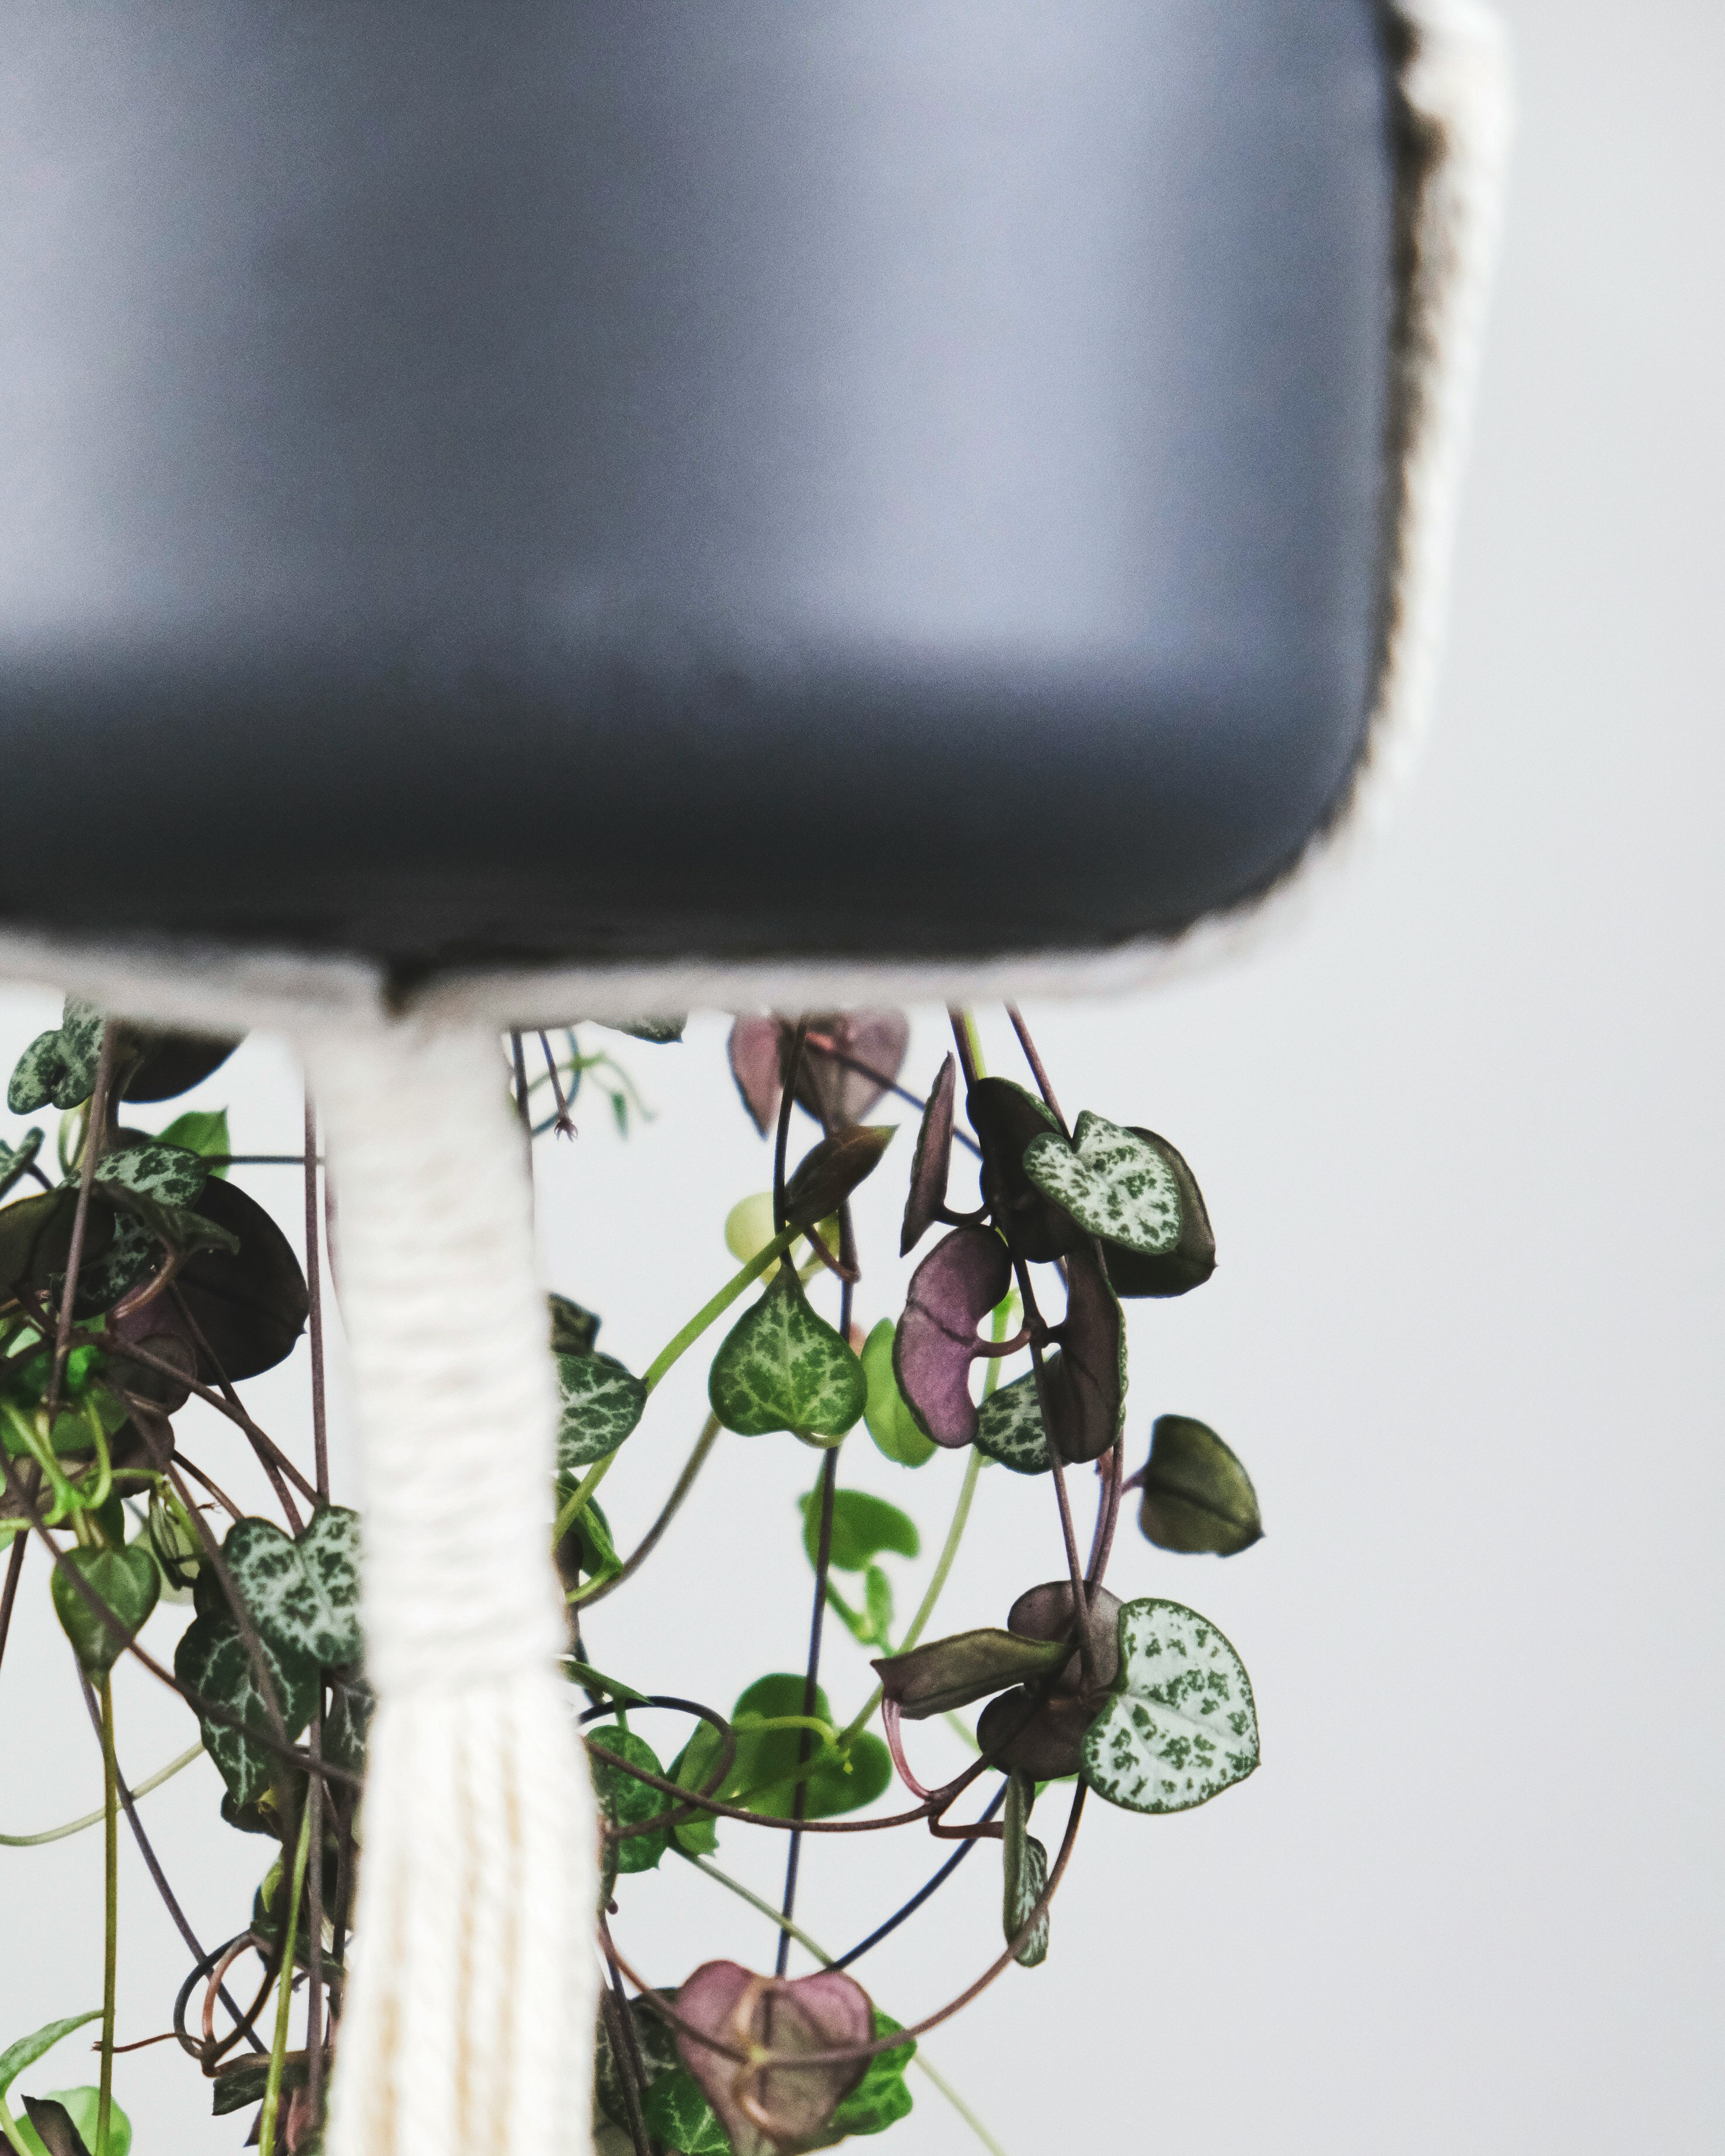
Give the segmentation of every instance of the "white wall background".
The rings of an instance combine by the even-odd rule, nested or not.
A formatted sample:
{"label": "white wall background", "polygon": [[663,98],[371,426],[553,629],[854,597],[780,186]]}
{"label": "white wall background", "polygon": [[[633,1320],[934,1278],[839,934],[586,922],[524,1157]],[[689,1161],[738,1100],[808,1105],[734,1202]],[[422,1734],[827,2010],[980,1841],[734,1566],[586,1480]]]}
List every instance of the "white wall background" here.
{"label": "white wall background", "polygon": [[[1235,972],[1137,1003],[1031,1011],[1065,1101],[1165,1130],[1195,1163],[1219,1230],[1223,1270],[1186,1302],[1133,1306],[1132,1447],[1164,1409],[1211,1419],[1247,1459],[1264,1498],[1269,1538],[1231,1563],[1168,1558],[1123,1532],[1115,1585],[1188,1598],[1223,1624],[1254,1673],[1266,1738],[1263,1771],[1204,1812],[1158,1822],[1091,1809],[1042,1971],[1014,1974],[928,2048],[1015,2156],[1082,2146],[1209,2156],[1710,2151],[1719,2146],[1721,1430],[1717,1308],[1725,1251],[1719,966],[1721,338],[1716,141],[1725,17],[1703,0],[1511,0],[1521,49],[1522,134],[1440,721],[1422,781],[1393,834],[1299,937]],[[604,1343],[639,1367],[724,1271],[716,1221],[765,1172],[722,1070],[722,1025],[706,1020],[681,1049],[619,1048],[660,1115],[624,1147],[588,1101],[582,1140],[545,1159],[542,1213],[549,1279],[610,1314]],[[602,1667],[726,1705],[752,1676],[799,1663],[808,1584],[789,1503],[816,1462],[788,1440],[729,1440],[643,1587],[593,1613],[588,1640]],[[0,1850],[0,2041],[100,1998],[100,1845],[88,1836],[35,1852]],[[0,1683],[0,1831],[44,1827],[98,1800],[99,1761],[33,1565]],[[955,1990],[996,1951],[998,1870],[980,1851],[927,1912],[857,1972],[906,2020]],[[169,1871],[207,1938],[239,1929],[268,1849],[218,1825],[215,1775],[202,1763],[144,1804]],[[990,1472],[943,1611],[952,1625],[999,1620],[1012,1591],[1060,1569],[1048,1487]],[[621,1937],[665,1981],[715,1952],[762,1960],[770,1930],[717,1888],[670,1864],[624,1887]],[[809,1847],[802,1917],[829,1947],[847,1945],[947,1851],[909,1835],[872,1840],[865,1881],[833,1841]],[[208,2123],[197,2077],[169,2045],[120,2062],[141,2152],[234,2148],[236,2122]],[[185,1959],[126,1842],[121,2040],[159,2033]],[[701,1369],[668,1383],[605,1494],[623,1539],[649,1517],[700,1420]],[[245,1150],[296,1143],[297,1080],[278,1049],[255,1040],[197,1098],[229,1102]],[[841,1478],[893,1495],[937,1543],[961,1471],[945,1457],[912,1476],[857,1437]],[[140,1778],[189,1741],[184,1711],[125,1673],[120,1681],[122,1760]],[[865,1320],[897,1309],[891,1218],[904,1154],[867,1208]],[[924,2156],[975,2144],[926,2086],[891,2149]],[[302,1365],[252,1388],[260,1419],[306,1450]],[[192,1415],[200,1456],[250,1502],[263,1497],[223,1429]],[[51,998],[0,1000],[0,1062],[54,1014]],[[829,1662],[835,1707],[860,1704],[866,1672],[841,1635]],[[721,1859],[770,1893],[782,1851],[752,1852],[734,1830]],[[927,1079],[945,1045],[934,1014],[919,1014],[911,1074]],[[259,1168],[246,1180],[294,1218],[292,1176]],[[26,2087],[87,2078],[74,2044]]]}

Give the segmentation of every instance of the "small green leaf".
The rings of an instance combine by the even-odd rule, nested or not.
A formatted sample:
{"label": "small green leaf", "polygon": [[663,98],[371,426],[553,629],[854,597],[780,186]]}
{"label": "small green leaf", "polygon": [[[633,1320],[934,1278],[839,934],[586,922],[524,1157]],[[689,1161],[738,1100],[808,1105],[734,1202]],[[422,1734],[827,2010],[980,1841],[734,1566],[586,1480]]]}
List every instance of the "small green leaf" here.
{"label": "small green leaf", "polygon": [[[917,2047],[915,2039],[905,2041],[869,2059],[863,2078],[833,2112],[819,2147],[828,2147],[847,2137],[878,2133],[905,2118],[914,2107],[905,2078],[906,2070]],[[873,2036],[875,2041],[897,2032],[902,2025],[875,2008],[873,2011]]]}
{"label": "small green leaf", "polygon": [[[88,2149],[95,2151],[100,2103],[100,2089],[90,2085],[50,2092],[49,2101],[60,2103]],[[109,2156],[128,2156],[133,2135],[131,2123],[122,2110],[110,2101]]]}
{"label": "small green leaf", "polygon": [[1136,1132],[1086,1111],[1079,1115],[1070,1144],[1055,1132],[1036,1136],[1027,1146],[1023,1158],[1024,1173],[1040,1192],[1062,1208],[1088,1232],[1146,1255],[1173,1250],[1180,1237],[1182,1214],[1178,1182],[1163,1155]]}
{"label": "small green leaf", "polygon": [[[182,1112],[160,1135],[161,1142],[182,1147],[204,1158],[228,1156],[232,1151],[227,1111],[225,1108],[214,1110],[191,1110]],[[225,1179],[228,1169],[224,1160],[208,1172]]]}
{"label": "small green leaf", "polygon": [[[703,1722],[673,1763],[670,1778],[681,1788],[700,1792],[711,1778],[721,1756],[721,1741],[712,1726]],[[671,1836],[680,1849],[691,1855],[711,1856],[718,1847],[716,1815],[703,1813],[671,1829]]]}
{"label": "small green leaf", "polygon": [[[845,1571],[863,1571],[883,1551],[915,1558],[920,1552],[920,1536],[914,1522],[897,1507],[868,1493],[852,1489],[834,1491],[830,1548],[830,1564]],[[816,1563],[822,1510],[819,1487],[799,1499],[803,1515],[803,1543],[811,1563]]]}
{"label": "small green leaf", "polygon": [[207,1183],[208,1172],[198,1152],[162,1140],[147,1140],[122,1146],[103,1154],[95,1164],[94,1180],[146,1197],[167,1208],[187,1209],[195,1206]]}
{"label": "small green leaf", "polygon": [[[737,1738],[736,1759],[715,1797],[772,1816],[789,1817],[793,1810],[795,1779],[806,1732],[816,1762],[807,1782],[806,1815],[812,1819],[838,1815],[862,1808],[879,1796],[891,1779],[891,1758],[884,1743],[870,1732],[858,1735],[845,1758],[823,1755],[819,1736],[798,1727],[762,1728],[762,1722],[803,1715],[806,1681],[801,1674],[773,1673],[755,1681],[739,1697],[731,1716]],[[711,1725],[704,1724],[695,1733],[679,1763],[679,1785],[698,1789],[710,1777],[720,1756],[721,1740]],[[824,1689],[817,1686],[814,1718],[831,1720]]]}
{"label": "small green leaf", "polygon": [[648,1397],[644,1384],[615,1358],[600,1352],[556,1356],[561,1405],[557,1439],[558,1476],[571,1493],[579,1478],[577,1471],[614,1452],[639,1423]]}
{"label": "small green leaf", "polygon": [[906,1720],[920,1720],[957,1709],[1009,1686],[1029,1683],[1064,1666],[1074,1651],[1067,1639],[1039,1640],[998,1628],[981,1627],[917,1646],[906,1653],[873,1661],[886,1696]]}
{"label": "small green leaf", "polygon": [[1232,1645],[1209,1620],[1175,1602],[1148,1598],[1126,1604],[1119,1613],[1120,1665],[1115,1694],[1089,1727],[1083,1741],[1081,1771],[1086,1782],[1105,1800],[1134,1811],[1165,1814],[1195,1807],[1250,1775],[1259,1763],[1259,1738],[1250,1682]]}
{"label": "small green leaf", "polygon": [[30,1169],[40,1151],[44,1142],[44,1133],[39,1127],[33,1127],[24,1133],[14,1147],[0,1142],[0,1196],[4,1196]]}
{"label": "small green leaf", "polygon": [[709,1391],[712,1408],[724,1426],[747,1436],[787,1430],[803,1435],[838,1439],[855,1424],[865,1404],[866,1384],[860,1360],[835,1330],[814,1313],[795,1274],[785,1265],[758,1301],[726,1336],[711,1365]]}
{"label": "small green leaf", "polygon": [[589,1356],[593,1351],[602,1322],[598,1316],[567,1297],[553,1293],[547,1296],[550,1320],[550,1346],[554,1355]]}
{"label": "small green leaf", "polygon": [[[606,1761],[594,1757],[591,1762],[593,1783],[601,1809],[607,1819],[620,1826],[657,1818],[673,1807],[669,1796]],[[601,1724],[588,1732],[593,1741],[620,1759],[663,1778],[665,1770],[650,1746],[637,1734],[610,1724]],[[643,1835],[627,1835],[615,1841],[619,1873],[629,1874],[656,1868],[669,1844],[670,1829],[661,1826]]]}
{"label": "small green leaf", "polygon": [[[1016,1473],[1028,1476],[1050,1472],[1052,1464],[1033,1369],[988,1396],[980,1405],[975,1444],[984,1455]],[[1060,1354],[1057,1348],[1046,1358],[1045,1369],[1051,1373]]]}
{"label": "small green leaf", "polygon": [[[122,1549],[77,1547],[66,1551],[64,1566],[56,1564],[50,1584],[51,1598],[59,1620],[85,1673],[97,1676],[110,1670],[153,1611],[159,1596],[162,1576],[148,1548],[135,1544]],[[68,1566],[83,1578],[95,1595],[112,1610],[125,1629],[125,1640],[117,1640],[110,1627],[90,1609],[65,1572]]]}
{"label": "small green leaf", "polygon": [[[1047,1856],[1045,1846],[1026,1830],[1035,1794],[1035,1781],[1022,1769],[1015,1768],[1009,1774],[1004,1818],[1004,1935],[1009,1944],[1019,1935],[1046,1887]],[[1034,1930],[1014,1957],[1021,1966],[1035,1967],[1046,1959],[1050,1933],[1049,1912],[1045,1910]]]}
{"label": "small green leaf", "polygon": [[[198,1616],[180,1640],[174,1656],[175,1676],[191,1691],[239,1718],[243,1727],[198,1713],[203,1745],[221,1774],[235,1807],[243,1810],[255,1804],[270,1789],[277,1772],[275,1753],[262,1741],[272,1734],[268,1707],[247,1646],[230,1614],[213,1609]],[[262,1657],[274,1687],[290,1741],[304,1732],[316,1702],[318,1673],[315,1664],[298,1658],[285,1664],[275,1655],[267,1639],[262,1641]]]}
{"label": "small green leaf", "polygon": [[29,2035],[18,2040],[0,2054],[0,2098],[6,2096],[18,2076],[70,2033],[102,2017],[100,2007],[85,2014],[48,2023]]}
{"label": "small green leaf", "polygon": [[1257,1498],[1250,1477],[1238,1458],[1214,1431],[1192,1418],[1164,1414],[1153,1424],[1151,1457],[1132,1481],[1142,1491],[1140,1527],[1147,1539],[1162,1548],[1184,1553],[1204,1553],[1226,1556],[1241,1552],[1261,1539],[1263,1532]]}
{"label": "small green leaf", "polygon": [[939,1449],[920,1429],[899,1388],[892,1362],[896,1326],[891,1319],[882,1319],[870,1331],[860,1356],[866,1387],[865,1420],[869,1432],[879,1450],[895,1463],[914,1468],[927,1463]]}

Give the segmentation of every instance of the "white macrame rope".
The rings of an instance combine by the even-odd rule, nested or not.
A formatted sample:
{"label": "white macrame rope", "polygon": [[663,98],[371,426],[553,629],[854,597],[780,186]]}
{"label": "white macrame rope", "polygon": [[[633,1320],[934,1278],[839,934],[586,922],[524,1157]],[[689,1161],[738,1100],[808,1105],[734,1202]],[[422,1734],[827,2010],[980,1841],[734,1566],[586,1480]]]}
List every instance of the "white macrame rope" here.
{"label": "white macrame rope", "polygon": [[355,1969],[347,1997],[331,2099],[331,2156],[487,2156],[587,2148],[595,1993],[590,1936],[598,1887],[593,1805],[565,1681],[555,1667],[567,1631],[549,1557],[556,1405],[543,1297],[535,1272],[521,1133],[510,1117],[495,1035],[413,1023],[312,1034],[303,1044],[325,1127],[336,1208],[335,1261],[357,1402],[364,1489],[367,1669],[377,1694],[362,1822]]}

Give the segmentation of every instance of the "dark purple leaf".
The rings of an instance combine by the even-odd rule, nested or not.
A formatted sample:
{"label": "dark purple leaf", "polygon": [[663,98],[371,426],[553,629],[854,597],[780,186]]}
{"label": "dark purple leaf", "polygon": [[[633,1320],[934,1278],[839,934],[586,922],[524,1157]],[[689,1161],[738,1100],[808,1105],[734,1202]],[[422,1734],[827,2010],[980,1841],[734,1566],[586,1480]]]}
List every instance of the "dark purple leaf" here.
{"label": "dark purple leaf", "polygon": [[775,1123],[783,1086],[782,1022],[772,1016],[746,1015],[737,1018],[729,1037],[728,1055],[732,1074],[745,1106],[762,1137],[768,1134]]}
{"label": "dark purple leaf", "polygon": [[57,2100],[24,2097],[23,2104],[28,2120],[49,2156],[90,2156],[90,2152],[65,2107]]}
{"label": "dark purple leaf", "polygon": [[1104,1245],[1104,1258],[1111,1283],[1117,1295],[1127,1298],[1175,1296],[1206,1282],[1216,1267],[1214,1236],[1202,1195],[1184,1157],[1165,1139],[1142,1127],[1127,1127],[1159,1152],[1173,1173],[1178,1189],[1181,1209],[1181,1234],[1173,1250],[1147,1255],[1112,1243]]}
{"label": "dark purple leaf", "polygon": [[1006,1630],[983,1627],[919,1646],[905,1653],[873,1661],[885,1694],[906,1720],[922,1720],[971,1704],[977,1699],[1050,1673],[1062,1661],[1061,1634],[1029,1634],[1021,1625]]}
{"label": "dark purple leaf", "polygon": [[214,1072],[229,1057],[239,1045],[238,1037],[222,1038],[136,1029],[135,1036],[141,1055],[121,1087],[121,1097],[127,1101],[151,1102],[170,1098],[187,1091]]}
{"label": "dark purple leaf", "polygon": [[896,1127],[852,1125],[823,1140],[803,1158],[787,1183],[784,1211],[788,1225],[812,1228],[829,1217],[874,1169],[896,1132]]}
{"label": "dark purple leaf", "polygon": [[281,1230],[261,1206],[232,1183],[211,1178],[198,1204],[200,1214],[239,1238],[238,1252],[208,1249],[192,1255],[177,1274],[176,1286],[208,1343],[209,1356],[200,1355],[199,1377],[208,1384],[216,1382],[216,1362],[230,1381],[254,1376],[286,1359],[304,1327],[309,1310],[307,1291],[299,1260]]}
{"label": "dark purple leaf", "polygon": [[[874,2013],[868,1994],[848,1974],[829,1970],[790,1980],[758,1976],[733,1962],[715,1960],[698,1968],[678,1991],[678,2017],[720,2045],[746,2052],[769,2043],[773,2052],[804,2055],[867,2044],[874,2038]],[[762,2070],[734,2060],[680,2030],[677,2051],[731,2138],[734,2156],[765,2156],[768,2151],[794,2148],[819,2133],[840,2102],[862,2079],[868,2064],[865,2058],[801,2070]]]}
{"label": "dark purple leaf", "polygon": [[950,1051],[942,1063],[927,1100],[918,1134],[901,1233],[901,1255],[907,1255],[940,1216],[947,1199],[953,1131],[957,1065]]}
{"label": "dark purple leaf", "polygon": [[1068,1255],[1068,1309],[1057,1331],[1062,1351],[1045,1365],[1046,1403],[1053,1442],[1060,1456],[1071,1463],[1094,1460],[1112,1448],[1121,1430],[1127,1383],[1126,1344],[1121,1306],[1087,1239]]}
{"label": "dark purple leaf", "polygon": [[[1065,1640],[1073,1632],[1072,1596],[1070,1579],[1040,1584],[1018,1597],[1008,1615],[1008,1631],[1029,1640],[1041,1641]],[[1105,1690],[1112,1685],[1118,1669],[1118,1619],[1122,1601],[1104,1587],[1090,1589],[1086,1598],[1095,1686]],[[1082,1681],[1082,1656],[1076,1651],[1055,1684],[1056,1691],[1078,1691]]]}
{"label": "dark purple leaf", "polygon": [[1009,1255],[999,1238],[991,1229],[968,1227],[955,1229],[938,1244],[914,1273],[894,1347],[894,1370],[901,1393],[920,1428],[936,1443],[952,1448],[970,1444],[976,1435],[978,1410],[969,1391],[969,1368],[979,1346],[977,1327],[1005,1295],[1011,1278]]}
{"label": "dark purple leaf", "polygon": [[[1118,1673],[1120,1599],[1105,1589],[1096,1589],[1087,1597],[1092,1669],[1086,1681],[1081,1652],[1075,1650],[1044,1700],[1023,1689],[996,1697],[978,1719],[978,1743],[1006,1767],[1021,1768],[1040,1779],[1057,1779],[1077,1771],[1085,1733],[1100,1710]],[[1070,1581],[1046,1583],[1020,1595],[1008,1614],[1009,1631],[1038,1640],[1067,1639],[1074,1630]]]}
{"label": "dark purple leaf", "polygon": [[968,1090],[966,1108],[983,1155],[982,1191],[996,1223],[1019,1256],[1034,1262],[1050,1262],[1084,1242],[1084,1232],[1064,1209],[1036,1189],[1023,1170],[1024,1153],[1032,1140],[1050,1132],[1064,1137],[1056,1117],[1037,1096],[1004,1078],[983,1078]]}
{"label": "dark purple leaf", "polygon": [[[901,1012],[888,1009],[827,1013],[809,1017],[796,1091],[798,1101],[831,1129],[862,1121],[897,1079],[909,1043],[909,1022]],[[794,1029],[785,1028],[784,1043],[787,1058]]]}

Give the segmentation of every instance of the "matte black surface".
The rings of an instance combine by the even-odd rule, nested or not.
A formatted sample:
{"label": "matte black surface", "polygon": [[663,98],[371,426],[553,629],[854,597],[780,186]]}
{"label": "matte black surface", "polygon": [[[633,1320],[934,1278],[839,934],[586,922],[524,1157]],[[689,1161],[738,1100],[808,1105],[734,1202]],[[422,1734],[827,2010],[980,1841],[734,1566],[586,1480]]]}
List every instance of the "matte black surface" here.
{"label": "matte black surface", "polygon": [[413,965],[456,957],[847,950],[895,955],[1097,942],[1177,925],[1266,880],[1324,817],[1356,757],[1377,634],[1393,200],[1388,75],[1370,0],[33,0],[0,8],[0,762],[7,784],[0,917],[100,929],[167,928],[376,952]]}

